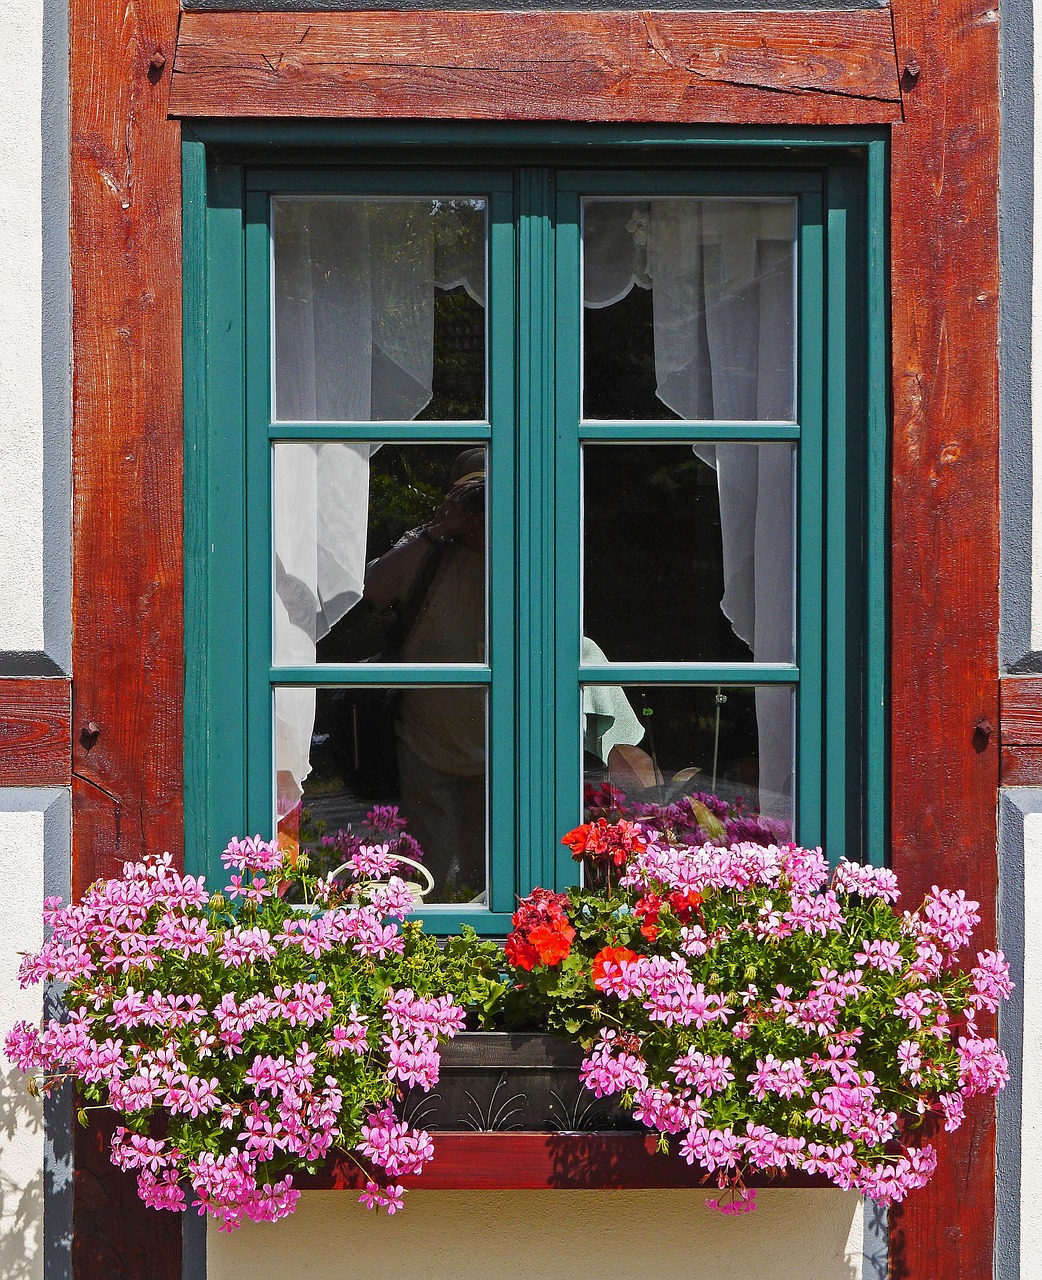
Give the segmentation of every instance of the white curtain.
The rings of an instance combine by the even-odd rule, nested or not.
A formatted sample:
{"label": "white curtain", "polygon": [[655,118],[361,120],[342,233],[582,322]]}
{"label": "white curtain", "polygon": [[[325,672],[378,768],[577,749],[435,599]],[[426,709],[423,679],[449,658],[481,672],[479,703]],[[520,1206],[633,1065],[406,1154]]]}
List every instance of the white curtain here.
{"label": "white curtain", "polygon": [[[792,203],[685,199],[632,204],[588,202],[584,222],[584,302],[587,307],[604,308],[623,298],[633,287],[652,288],[657,395],[684,420],[789,420],[794,415],[793,212]],[[750,646],[755,662],[792,661],[794,513],[792,455],[788,446],[723,443],[697,447],[695,453],[716,471],[720,504],[724,589],[721,606],[737,636]],[[791,816],[792,706],[789,689],[759,687],[756,692],[761,808],[783,819]]]}
{"label": "white curtain", "polygon": [[[482,214],[472,206],[464,209],[461,223],[439,201],[277,200],[275,220],[275,390],[277,417],[283,421],[412,421],[432,398],[435,290],[463,286],[483,306],[484,242]],[[318,444],[283,443],[276,447],[274,498],[275,588],[274,653],[278,665],[312,665],[317,644],[362,598],[367,546],[370,458],[378,445],[339,442]],[[315,689],[282,688],[276,698],[277,811],[280,819],[297,804],[308,772],[315,713]]]}

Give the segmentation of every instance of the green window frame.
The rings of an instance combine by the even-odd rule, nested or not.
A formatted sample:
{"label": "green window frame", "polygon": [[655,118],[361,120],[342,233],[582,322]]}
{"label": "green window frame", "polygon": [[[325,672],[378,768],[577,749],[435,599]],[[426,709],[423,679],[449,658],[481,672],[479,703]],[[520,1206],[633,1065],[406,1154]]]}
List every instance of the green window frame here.
{"label": "green window frame", "polygon": [[[435,125],[393,131],[378,124],[328,127],[197,126],[184,142],[186,469],[186,862],[192,871],[217,870],[216,855],[233,833],[271,833],[273,688],[281,685],[478,684],[489,688],[489,909],[428,911],[427,924],[450,931],[466,921],[487,934],[506,932],[517,896],[537,885],[567,887],[576,871],[559,835],[581,819],[581,690],[583,682],[689,685],[787,685],[797,689],[796,835],[803,844],[824,844],[831,857],[885,858],[885,751],[885,142],[865,129],[768,136],[760,132]],[[273,193],[480,196],[488,198],[488,417],[486,423],[290,423],[273,421],[270,391],[270,202]],[[793,196],[797,202],[797,410],[793,423],[583,422],[580,411],[580,200],[583,195]],[[271,498],[273,446],[281,440],[460,441],[490,449],[489,663],[420,668],[398,663],[272,667]],[[797,456],[797,650],[793,664],[616,663],[586,669],[580,665],[580,455],[585,442],[791,441]]]}

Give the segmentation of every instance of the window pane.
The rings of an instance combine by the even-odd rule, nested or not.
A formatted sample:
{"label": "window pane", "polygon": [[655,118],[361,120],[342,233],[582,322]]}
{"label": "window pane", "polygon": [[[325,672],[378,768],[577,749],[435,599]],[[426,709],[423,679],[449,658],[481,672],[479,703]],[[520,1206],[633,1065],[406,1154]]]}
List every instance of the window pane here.
{"label": "window pane", "polygon": [[282,420],[367,422],[424,419],[484,420],[485,413],[485,200],[477,199],[280,198],[274,199],[274,354],[276,417]]}
{"label": "window pane", "polygon": [[730,661],[789,662],[794,661],[794,545],[793,446],[783,443],[757,444],[727,442],[714,445],[590,445],[584,447],[583,633],[595,651],[583,661]]}
{"label": "window pane", "polygon": [[683,801],[686,796],[711,794],[727,804],[731,813],[770,819],[769,832],[774,838],[790,838],[793,820],[794,740],[795,695],[792,687],[585,686],[583,692],[583,729],[585,804],[588,817],[612,808],[627,814],[650,814]]}
{"label": "window pane", "polygon": [[654,420],[791,420],[794,416],[795,297],[794,286],[794,200],[675,199],[583,201],[584,415],[587,419]]}
{"label": "window pane", "polygon": [[277,665],[308,665],[315,662],[483,662],[486,650],[485,448],[443,444],[402,445],[336,442],[316,444],[281,443],[274,446],[275,506],[274,529],[274,652]]}
{"label": "window pane", "polygon": [[[398,851],[423,864],[435,882],[424,903],[482,901],[487,885],[486,689],[444,685],[438,688],[277,688],[275,695],[278,830],[284,843],[304,845],[325,873],[343,863],[352,835],[382,843],[389,839],[387,812],[366,820],[376,806],[395,806],[403,826]],[[407,877],[424,883],[424,874],[407,870]]]}

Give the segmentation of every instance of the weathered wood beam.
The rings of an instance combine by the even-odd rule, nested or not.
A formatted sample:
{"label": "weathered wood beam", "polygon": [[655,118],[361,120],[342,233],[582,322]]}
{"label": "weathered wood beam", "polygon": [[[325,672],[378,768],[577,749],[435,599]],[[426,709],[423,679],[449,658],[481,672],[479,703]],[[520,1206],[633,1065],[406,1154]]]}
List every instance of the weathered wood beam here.
{"label": "weathered wood beam", "polygon": [[60,677],[37,678],[0,678],[0,786],[30,786],[69,785],[71,778],[71,696],[69,679]]}
{"label": "weathered wood beam", "polygon": [[[990,0],[893,0],[895,35],[906,121],[892,130],[891,177],[892,372],[891,825],[893,867],[901,876],[904,904],[912,908],[933,883],[962,889],[981,904],[980,948],[995,945],[997,885],[996,800],[999,770],[998,734],[982,731],[981,723],[998,726],[998,611],[999,549],[998,468],[998,20]],[[984,1280],[992,1275],[994,1234],[995,1108],[992,1099],[977,1099],[962,1130],[936,1138],[941,1157],[934,1180],[892,1212],[891,1266],[895,1280]]]}
{"label": "weathered wood beam", "polygon": [[184,117],[420,117],[701,123],[754,121],[758,124],[844,124],[889,122],[901,117],[891,19],[887,10],[818,12],[624,12],[604,13],[454,12],[347,12],[303,14],[187,13],[182,18],[171,88],[170,112]]}
{"label": "weathered wood beam", "polygon": [[[118,874],[122,862],[149,852],[182,851],[183,680],[180,128],[168,118],[167,99],[178,21],[179,0],[70,0],[70,78],[71,254],[73,302],[73,726],[73,887],[78,894],[98,876]],[[110,1166],[104,1129],[96,1124],[75,1133],[73,1266],[76,1280],[181,1280],[181,1224],[177,1217],[145,1209],[131,1179]],[[98,729],[80,739],[80,725]]]}

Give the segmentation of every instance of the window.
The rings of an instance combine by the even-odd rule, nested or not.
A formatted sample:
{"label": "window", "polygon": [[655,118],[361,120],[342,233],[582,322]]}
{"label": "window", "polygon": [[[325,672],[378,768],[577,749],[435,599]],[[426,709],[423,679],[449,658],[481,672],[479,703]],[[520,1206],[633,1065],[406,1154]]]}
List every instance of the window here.
{"label": "window", "polygon": [[188,775],[195,853],[246,826],[336,860],[336,835],[379,805],[399,805],[435,884],[422,908],[427,925],[505,930],[517,896],[537,884],[567,886],[576,870],[559,838],[611,785],[631,804],[711,791],[759,810],[783,833],[857,857],[881,828],[881,415],[871,308],[881,289],[870,267],[869,182],[862,152],[695,154],[675,148],[648,158],[603,148],[577,168],[571,153],[483,154],[479,162],[352,153],[339,165],[266,167],[211,161],[196,223],[207,243],[188,292],[206,335],[187,344],[201,375],[197,413],[189,404],[188,519],[206,566],[189,581],[189,617],[199,618],[199,664],[189,663]]}

